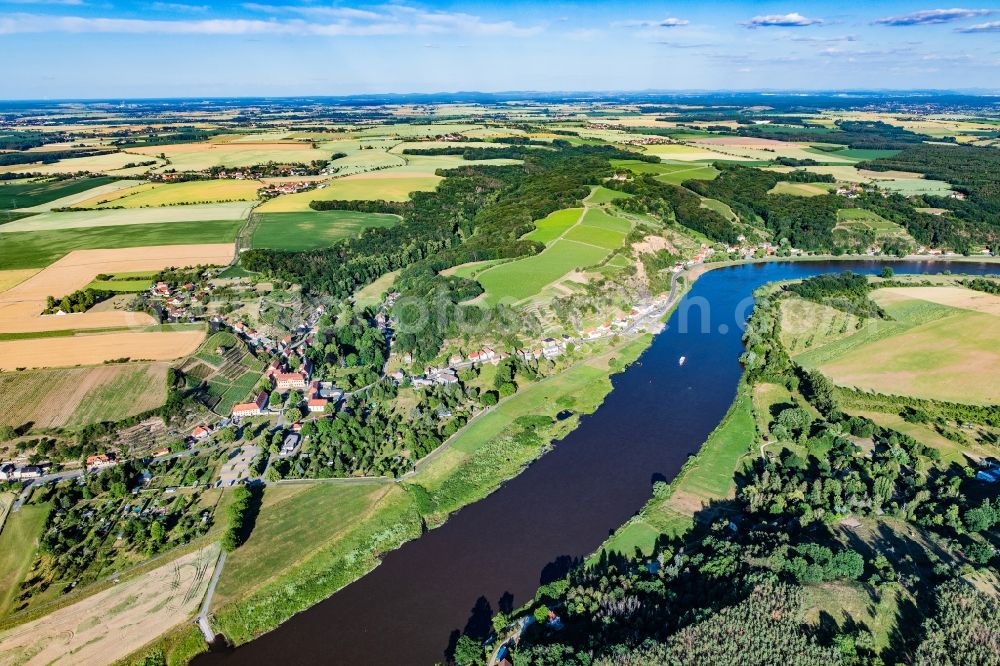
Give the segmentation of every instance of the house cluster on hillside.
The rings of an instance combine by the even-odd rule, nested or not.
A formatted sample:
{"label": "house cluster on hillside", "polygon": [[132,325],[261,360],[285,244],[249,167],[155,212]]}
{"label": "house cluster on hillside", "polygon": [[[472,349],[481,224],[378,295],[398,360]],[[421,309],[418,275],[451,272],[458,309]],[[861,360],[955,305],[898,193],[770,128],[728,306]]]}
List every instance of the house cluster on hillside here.
{"label": "house cluster on hillside", "polygon": [[175,288],[165,282],[161,281],[150,287],[148,297],[153,307],[162,311],[168,321],[175,322],[196,322],[202,314],[209,300],[212,289],[211,285],[200,287],[190,282],[186,283]]}
{"label": "house cluster on hillside", "polygon": [[92,455],[87,457],[85,466],[88,471],[95,472],[117,465],[118,463],[114,454],[99,454],[97,455]]}
{"label": "house cluster on hillside", "polygon": [[19,467],[13,463],[0,463],[0,481],[6,482],[37,479],[45,474],[47,468],[47,464],[30,465],[24,465]]}
{"label": "house cluster on hillside", "polygon": [[292,194],[310,190],[316,188],[316,183],[307,181],[298,181],[276,184],[272,184],[258,190],[258,196],[265,199],[287,194]]}

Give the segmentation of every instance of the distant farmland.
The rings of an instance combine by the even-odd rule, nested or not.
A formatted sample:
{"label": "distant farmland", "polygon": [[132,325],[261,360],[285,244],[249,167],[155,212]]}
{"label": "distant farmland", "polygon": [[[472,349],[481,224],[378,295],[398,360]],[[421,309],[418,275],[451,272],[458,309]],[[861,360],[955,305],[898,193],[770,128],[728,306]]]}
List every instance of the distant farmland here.
{"label": "distant farmland", "polygon": [[262,213],[257,216],[259,221],[253,235],[252,246],[256,248],[265,248],[298,251],[327,247],[342,239],[357,236],[365,229],[373,227],[390,227],[399,223],[400,219],[395,215],[346,211],[311,211],[309,212]]}

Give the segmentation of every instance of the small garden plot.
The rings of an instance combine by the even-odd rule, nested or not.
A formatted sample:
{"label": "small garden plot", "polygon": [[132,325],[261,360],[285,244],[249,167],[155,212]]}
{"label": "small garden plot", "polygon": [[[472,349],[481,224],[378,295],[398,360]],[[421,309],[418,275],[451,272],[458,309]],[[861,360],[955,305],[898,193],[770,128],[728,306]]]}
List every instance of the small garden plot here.
{"label": "small garden plot", "polygon": [[[131,462],[88,477],[84,488],[74,481],[40,488],[32,499],[32,506],[52,506],[40,535],[30,578],[21,584],[15,602],[17,609],[31,608],[56,599],[74,589],[97,582],[114,573],[143,562],[151,556],[186,543],[205,534],[212,525],[211,508],[205,509],[199,502],[199,493],[171,494],[143,488],[138,469]],[[214,467],[205,474],[198,472],[192,478],[209,480]],[[201,463],[193,458],[180,464],[197,465]]]}
{"label": "small garden plot", "polygon": [[260,379],[262,374],[258,371],[248,371],[228,383],[222,375],[217,376],[209,381],[208,392],[210,399],[215,399],[211,407],[216,413],[223,415],[230,414],[234,405],[245,401]]}

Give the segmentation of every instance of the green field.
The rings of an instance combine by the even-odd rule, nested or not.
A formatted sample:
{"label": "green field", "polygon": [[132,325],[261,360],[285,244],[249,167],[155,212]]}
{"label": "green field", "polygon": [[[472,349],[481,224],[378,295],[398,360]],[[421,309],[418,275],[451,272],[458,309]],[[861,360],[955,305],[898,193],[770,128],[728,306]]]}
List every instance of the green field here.
{"label": "green field", "polygon": [[600,262],[608,253],[607,249],[564,239],[555,241],[540,254],[500,265],[479,274],[476,278],[486,290],[486,301],[492,305],[503,300],[522,300],[538,294],[545,286],[557,280],[573,270],[590,266]]}
{"label": "green field", "polygon": [[381,276],[371,283],[360,289],[354,294],[355,305],[362,308],[378,306],[382,301],[382,295],[389,290],[400,271],[392,271]]}
{"label": "green field", "polygon": [[120,293],[136,293],[144,291],[150,287],[152,282],[152,278],[157,274],[156,271],[142,271],[134,272],[118,273],[111,275],[111,279],[105,280],[94,280],[84,288],[108,291]]}
{"label": "green field", "polygon": [[828,157],[832,156],[857,160],[872,160],[887,157],[893,157],[902,151],[896,150],[868,149],[848,149],[850,148],[831,152],[817,149],[806,149],[817,155],[817,161],[822,161],[821,157]]}
{"label": "green field", "polygon": [[632,195],[603,187],[596,187],[586,201],[588,203],[597,205],[610,203],[623,198],[630,198]]}
{"label": "green field", "polygon": [[183,244],[232,243],[242,223],[241,221],[220,220],[222,221],[180,222],[164,224],[144,224],[94,228],[10,233],[0,236],[0,270],[45,267],[73,250],[101,248],[106,249]]}
{"label": "green field", "polygon": [[712,180],[720,173],[711,165],[686,163],[682,164],[660,163],[651,163],[634,160],[611,160],[613,166],[617,169],[625,169],[637,174],[655,174],[657,179],[667,183],[680,185],[684,180],[694,179],[701,180]]}
{"label": "green field", "polygon": [[93,229],[101,227],[124,226],[226,220],[245,220],[251,208],[251,203],[241,202],[223,203],[160,207],[156,208],[91,210],[52,212],[46,212],[0,226],[0,233],[12,233],[30,231],[51,231],[67,229]]}
{"label": "green field", "polygon": [[767,193],[772,194],[808,197],[823,195],[828,194],[834,186],[832,184],[818,183],[796,183],[784,181],[780,181]]}
{"label": "green field", "polygon": [[0,534],[0,618],[4,617],[14,609],[19,585],[27,573],[33,561],[36,543],[42,532],[46,519],[51,508],[50,504],[22,506],[20,510],[9,514]]}
{"label": "green field", "polygon": [[578,221],[584,209],[578,208],[558,210],[544,218],[535,222],[536,228],[524,236],[524,238],[542,243],[547,245],[559,237]]}
{"label": "green field", "polygon": [[261,510],[249,540],[229,557],[217,588],[214,600],[219,607],[237,598],[259,583],[299,562],[317,549],[332,541],[349,529],[352,521],[356,520],[380,500],[389,488],[387,484],[340,485],[319,483],[312,485],[275,486],[267,489]]}
{"label": "green field", "polygon": [[365,229],[375,227],[390,227],[400,223],[400,218],[394,215],[333,210],[335,211],[321,211],[278,213],[262,213],[258,215],[259,221],[253,233],[252,247],[299,251],[328,247],[341,239],[358,236]]}
{"label": "green field", "polygon": [[80,193],[90,189],[105,185],[114,181],[111,177],[102,176],[88,178],[64,180],[41,180],[29,182],[7,182],[0,184],[0,209],[28,208],[49,203],[58,199]]}

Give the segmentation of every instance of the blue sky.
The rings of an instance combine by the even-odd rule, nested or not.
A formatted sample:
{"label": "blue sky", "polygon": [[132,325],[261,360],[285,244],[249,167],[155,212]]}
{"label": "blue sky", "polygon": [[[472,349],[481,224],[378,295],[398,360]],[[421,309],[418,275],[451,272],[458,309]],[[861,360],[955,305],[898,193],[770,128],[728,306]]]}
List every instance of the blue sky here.
{"label": "blue sky", "polygon": [[419,2],[408,0],[370,3],[310,0],[245,2],[198,0],[131,2],[121,0],[0,0],[0,62],[5,62],[0,98],[138,97],[331,94],[403,92],[542,90],[841,89],[893,88],[1000,89],[1000,5],[974,3],[959,5],[893,1],[786,2],[754,1],[642,2],[557,1]]}

